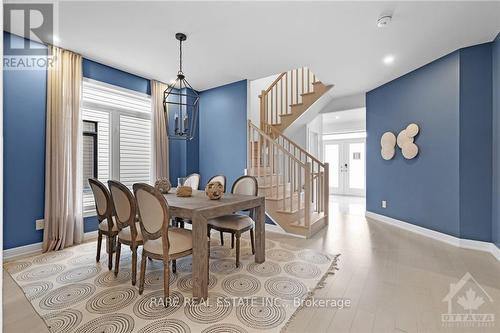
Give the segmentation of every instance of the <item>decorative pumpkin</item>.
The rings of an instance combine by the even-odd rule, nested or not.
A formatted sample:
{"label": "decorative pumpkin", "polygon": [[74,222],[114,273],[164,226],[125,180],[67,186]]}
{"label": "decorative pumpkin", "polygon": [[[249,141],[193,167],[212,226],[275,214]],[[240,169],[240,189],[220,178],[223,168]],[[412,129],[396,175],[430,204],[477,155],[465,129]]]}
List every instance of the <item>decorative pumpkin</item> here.
{"label": "decorative pumpkin", "polygon": [[159,178],[155,183],[155,188],[159,190],[161,193],[165,194],[169,192],[171,188],[171,184],[168,178]]}
{"label": "decorative pumpkin", "polygon": [[176,191],[176,195],[179,197],[190,197],[192,194],[192,188],[189,186],[178,186]]}
{"label": "decorative pumpkin", "polygon": [[215,181],[208,183],[205,189],[205,192],[209,199],[213,200],[217,200],[222,198],[224,193],[224,187],[222,183],[218,181]]}

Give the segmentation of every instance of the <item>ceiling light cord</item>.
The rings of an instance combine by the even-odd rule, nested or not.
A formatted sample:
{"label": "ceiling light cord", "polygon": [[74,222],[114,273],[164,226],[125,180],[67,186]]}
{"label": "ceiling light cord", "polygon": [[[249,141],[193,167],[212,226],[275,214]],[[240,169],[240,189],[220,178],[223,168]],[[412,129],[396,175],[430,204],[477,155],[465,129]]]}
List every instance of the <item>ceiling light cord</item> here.
{"label": "ceiling light cord", "polygon": [[179,66],[179,70],[178,74],[183,74],[182,67],[182,40],[179,40]]}

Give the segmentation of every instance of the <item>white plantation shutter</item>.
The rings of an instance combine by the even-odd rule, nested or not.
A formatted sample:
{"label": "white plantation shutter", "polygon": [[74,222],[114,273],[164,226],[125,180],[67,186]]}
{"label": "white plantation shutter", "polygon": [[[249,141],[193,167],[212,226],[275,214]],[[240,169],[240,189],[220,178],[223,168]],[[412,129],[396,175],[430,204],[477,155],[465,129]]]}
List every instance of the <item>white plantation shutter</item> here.
{"label": "white plantation shutter", "polygon": [[120,115],[120,181],[130,189],[134,183],[142,182],[149,183],[151,178],[151,121],[149,120]]}
{"label": "white plantation shutter", "polygon": [[[84,120],[97,122],[98,126],[98,179],[105,184],[110,179],[118,180],[131,188],[134,183],[141,182],[150,183],[151,179],[151,101],[148,95],[97,81],[84,79],[82,93],[82,116]],[[84,187],[84,212],[91,215],[95,212],[93,195]],[[84,167],[90,163],[83,155]]]}

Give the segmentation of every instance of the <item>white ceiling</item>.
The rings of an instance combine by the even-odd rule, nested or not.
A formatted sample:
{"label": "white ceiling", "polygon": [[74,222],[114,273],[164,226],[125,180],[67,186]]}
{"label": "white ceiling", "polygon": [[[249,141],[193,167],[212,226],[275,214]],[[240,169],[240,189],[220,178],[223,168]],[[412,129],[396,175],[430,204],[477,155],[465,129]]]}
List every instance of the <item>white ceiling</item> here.
{"label": "white ceiling", "polygon": [[[189,36],[184,48],[184,72],[195,89],[202,90],[242,79],[254,79],[302,66],[309,66],[324,83],[336,85],[333,92],[337,97],[370,90],[461,47],[491,41],[500,30],[500,2],[479,3],[467,2],[314,2],[197,2],[123,2],[65,1],[58,4],[58,45],[76,51],[88,58],[143,76],[168,82],[176,76],[178,63],[178,45],[174,37],[175,32],[184,32]],[[393,22],[387,29],[376,28],[377,16],[386,11],[393,11]],[[395,55],[395,62],[390,66],[383,65],[382,58],[388,54]],[[19,33],[21,27],[15,27],[12,32]]]}
{"label": "white ceiling", "polygon": [[350,123],[354,123],[365,122],[366,116],[366,108],[357,108],[355,109],[325,113],[321,113],[322,119],[323,124],[333,124]]}

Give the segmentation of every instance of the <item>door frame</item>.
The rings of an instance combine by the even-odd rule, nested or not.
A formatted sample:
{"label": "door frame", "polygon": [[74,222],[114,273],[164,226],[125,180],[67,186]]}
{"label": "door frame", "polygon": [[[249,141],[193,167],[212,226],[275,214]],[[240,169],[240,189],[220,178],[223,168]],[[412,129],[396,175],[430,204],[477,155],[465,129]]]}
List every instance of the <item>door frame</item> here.
{"label": "door frame", "polygon": [[[339,148],[339,163],[338,167],[339,173],[339,188],[329,187],[330,192],[331,194],[342,195],[366,197],[366,138],[353,138],[351,139],[343,139],[323,140],[323,151],[326,152],[326,145],[333,144],[338,144]],[[351,189],[349,186],[349,143],[363,143],[365,146],[364,173],[364,189]],[[333,177],[333,175],[329,175],[329,177]]]}

